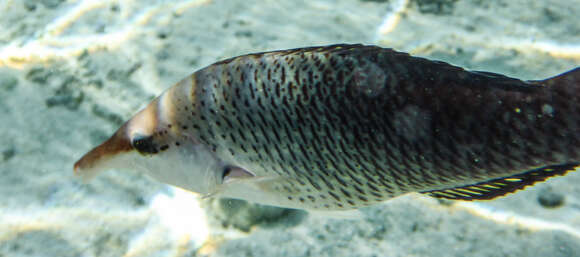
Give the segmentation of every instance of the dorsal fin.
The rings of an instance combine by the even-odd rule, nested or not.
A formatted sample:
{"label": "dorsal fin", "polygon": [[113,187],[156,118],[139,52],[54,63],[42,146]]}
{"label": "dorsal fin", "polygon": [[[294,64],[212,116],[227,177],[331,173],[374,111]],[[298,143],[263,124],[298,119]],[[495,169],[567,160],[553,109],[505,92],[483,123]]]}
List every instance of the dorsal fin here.
{"label": "dorsal fin", "polygon": [[[523,81],[519,79],[513,78],[500,74],[490,72],[480,71],[468,71],[471,75],[469,80],[475,81],[479,81],[490,87],[500,88],[500,89],[508,91],[524,92],[528,92],[542,88],[539,84],[526,81]],[[485,84],[484,81],[488,81]]]}
{"label": "dorsal fin", "polygon": [[579,163],[568,163],[564,164],[547,166],[531,170],[515,175],[491,180],[475,184],[458,187],[420,192],[434,197],[455,200],[490,200],[503,195],[514,192],[527,186],[532,185],[537,182],[545,181],[549,177],[560,175],[564,175],[568,172],[573,170],[580,165]]}

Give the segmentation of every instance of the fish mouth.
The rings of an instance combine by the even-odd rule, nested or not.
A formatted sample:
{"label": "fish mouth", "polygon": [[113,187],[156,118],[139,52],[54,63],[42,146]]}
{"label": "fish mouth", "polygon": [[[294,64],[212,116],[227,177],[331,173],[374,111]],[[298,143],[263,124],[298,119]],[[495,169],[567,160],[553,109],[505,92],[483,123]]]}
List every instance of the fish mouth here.
{"label": "fish mouth", "polygon": [[128,123],[126,123],[111,137],[106,141],[93,149],[80,158],[74,165],[74,175],[82,177],[84,181],[90,179],[93,177],[104,168],[106,168],[106,165],[100,165],[115,156],[121,153],[128,152],[133,150],[130,140],[126,132],[127,132]]}
{"label": "fish mouth", "polygon": [[124,124],[107,140],[87,153],[73,165],[74,174],[83,178],[85,181],[93,177],[98,173],[105,170],[115,168],[112,162],[117,159],[116,164],[119,165],[120,155],[135,150],[131,140],[136,134],[150,135],[154,132],[158,122],[158,98],[150,103],[147,107],[139,112],[131,119]]}

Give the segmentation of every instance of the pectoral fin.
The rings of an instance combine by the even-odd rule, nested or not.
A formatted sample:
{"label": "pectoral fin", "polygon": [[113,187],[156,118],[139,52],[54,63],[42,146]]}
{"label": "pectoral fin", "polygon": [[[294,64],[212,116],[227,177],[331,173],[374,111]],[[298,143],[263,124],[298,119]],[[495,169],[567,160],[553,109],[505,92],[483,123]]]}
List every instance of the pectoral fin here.
{"label": "pectoral fin", "polygon": [[276,176],[257,176],[253,173],[241,167],[233,166],[229,166],[224,169],[224,172],[222,178],[222,183],[211,192],[203,197],[205,198],[217,196],[247,200],[257,202],[262,202],[259,200],[274,198],[278,197],[280,193],[280,188],[284,185],[292,184],[293,179]]}
{"label": "pectoral fin", "polygon": [[[269,205],[288,208],[307,209],[315,209],[316,204],[320,205],[322,200],[315,201],[307,200],[309,193],[301,187],[301,183],[295,178],[279,176],[273,174],[269,176],[253,175],[255,174],[241,167],[233,167],[224,173],[222,183],[218,186],[210,193],[204,196],[204,198],[211,197],[222,197],[239,199],[261,204]],[[348,216],[344,214],[341,216]]]}
{"label": "pectoral fin", "polygon": [[475,184],[458,187],[436,190],[420,192],[434,197],[455,200],[490,200],[503,195],[514,192],[537,182],[545,181],[547,178],[559,175],[565,175],[567,172],[575,170],[580,164],[578,163],[568,163],[564,164],[547,166],[527,171],[513,176],[500,178],[487,181]]}

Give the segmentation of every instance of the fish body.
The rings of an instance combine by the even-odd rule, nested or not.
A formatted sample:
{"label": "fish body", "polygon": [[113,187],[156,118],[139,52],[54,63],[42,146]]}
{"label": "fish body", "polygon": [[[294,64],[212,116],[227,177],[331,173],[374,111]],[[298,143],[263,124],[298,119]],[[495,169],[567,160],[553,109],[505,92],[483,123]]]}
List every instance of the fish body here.
{"label": "fish body", "polygon": [[165,92],[117,131],[113,137],[87,154],[75,164],[75,172],[86,177],[109,168],[134,169],[143,171],[163,182],[203,194],[229,197],[278,206],[315,210],[347,210],[375,204],[409,192],[420,192],[443,198],[468,200],[493,198],[574,169],[580,162],[580,68],[543,81],[525,81],[487,72],[468,71],[446,63],[429,60],[374,46],[352,45],[334,45],[244,55],[215,63],[192,74]]}

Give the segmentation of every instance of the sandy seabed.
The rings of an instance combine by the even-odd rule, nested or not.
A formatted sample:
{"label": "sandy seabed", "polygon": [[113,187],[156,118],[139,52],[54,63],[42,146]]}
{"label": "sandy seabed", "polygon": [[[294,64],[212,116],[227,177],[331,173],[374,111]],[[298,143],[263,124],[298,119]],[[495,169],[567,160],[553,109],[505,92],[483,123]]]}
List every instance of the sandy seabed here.
{"label": "sandy seabed", "polygon": [[477,70],[496,72],[524,79],[542,79],[580,66],[580,0],[489,0],[483,1],[451,0],[376,0],[248,1],[204,0],[158,1],[84,0],[3,0],[0,6],[0,257],[33,256],[377,256],[580,256],[580,174],[574,172],[497,200],[481,202],[443,202],[419,195],[407,195],[378,206],[363,209],[361,219],[344,220],[280,209],[256,206],[236,201],[200,201],[198,196],[160,184],[140,174],[120,171],[107,172],[85,185],[72,175],[72,165],[82,154],[106,138],[124,121],[169,86],[196,70],[221,59],[251,52],[337,43],[358,43],[375,44]]}

